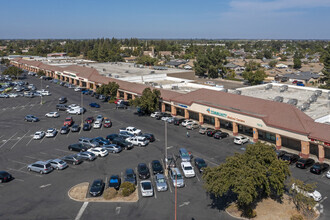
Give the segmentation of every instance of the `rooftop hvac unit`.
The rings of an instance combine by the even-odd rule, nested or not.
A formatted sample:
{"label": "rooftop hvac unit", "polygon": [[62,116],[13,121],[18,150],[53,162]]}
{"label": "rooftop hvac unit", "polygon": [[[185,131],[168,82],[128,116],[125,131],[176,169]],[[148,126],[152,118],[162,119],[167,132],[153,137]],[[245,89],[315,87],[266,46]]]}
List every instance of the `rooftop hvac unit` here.
{"label": "rooftop hvac unit", "polygon": [[228,91],[229,90],[224,88],[219,91],[221,91],[227,93]]}
{"label": "rooftop hvac unit", "polygon": [[113,75],[110,73],[109,72],[108,77],[111,77]]}
{"label": "rooftop hvac unit", "polygon": [[281,86],[280,87],[280,92],[284,92],[288,90],[288,86],[287,85],[283,85]]}
{"label": "rooftop hvac unit", "polygon": [[241,95],[242,92],[239,90],[235,90],[234,89],[233,94]]}
{"label": "rooftop hvac unit", "polygon": [[300,110],[302,111],[306,111],[310,106],[310,104],[306,102],[304,103],[300,106],[299,107]]}
{"label": "rooftop hvac unit", "polygon": [[310,103],[314,103],[313,102],[317,101],[317,96],[313,94],[310,98],[309,96],[308,102]]}
{"label": "rooftop hvac unit", "polygon": [[287,103],[295,106],[297,105],[298,101],[297,99],[289,99]]}
{"label": "rooftop hvac unit", "polygon": [[268,90],[272,88],[274,86],[272,84],[268,84],[265,86],[265,90]]}
{"label": "rooftop hvac unit", "polygon": [[318,97],[322,95],[322,90],[317,90],[313,92],[315,93],[314,94]]}
{"label": "rooftop hvac unit", "polygon": [[278,102],[283,102],[283,97],[281,96],[276,96],[273,100],[273,101]]}
{"label": "rooftop hvac unit", "polygon": [[119,75],[115,75],[115,78],[119,78]]}
{"label": "rooftop hvac unit", "polygon": [[104,73],[106,70],[104,67],[103,69]]}
{"label": "rooftop hvac unit", "polygon": [[174,90],[179,90],[179,87],[177,86],[172,86],[171,89]]}

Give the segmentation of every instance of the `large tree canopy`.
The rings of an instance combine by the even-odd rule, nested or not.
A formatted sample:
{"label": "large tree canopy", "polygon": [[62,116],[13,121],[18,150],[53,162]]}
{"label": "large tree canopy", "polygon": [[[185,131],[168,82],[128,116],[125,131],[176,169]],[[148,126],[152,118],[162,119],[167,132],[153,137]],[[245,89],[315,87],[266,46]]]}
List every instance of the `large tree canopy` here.
{"label": "large tree canopy", "polygon": [[108,82],[110,83],[101,86],[96,89],[96,92],[100,94],[102,94],[106,96],[110,95],[110,96],[112,99],[116,97],[118,88],[119,88],[119,85],[115,82]]}
{"label": "large tree canopy", "polygon": [[231,192],[237,195],[237,204],[244,209],[249,207],[259,198],[266,198],[272,195],[279,197],[283,195],[285,186],[284,181],[290,175],[290,171],[287,162],[278,159],[274,151],[272,146],[271,146],[258,142],[252,145],[248,145],[245,152],[241,154],[236,153],[235,155],[227,158],[225,163],[224,163],[219,166],[205,169],[203,176],[205,183],[204,185],[207,191],[216,196],[222,196],[228,192]]}
{"label": "large tree canopy", "polygon": [[145,111],[145,112],[149,113],[153,112],[157,110],[159,105],[159,99],[161,94],[159,90],[155,89],[151,90],[150,88],[147,88],[143,90],[142,95],[141,97],[137,97],[133,100],[131,102],[134,106],[139,107]]}

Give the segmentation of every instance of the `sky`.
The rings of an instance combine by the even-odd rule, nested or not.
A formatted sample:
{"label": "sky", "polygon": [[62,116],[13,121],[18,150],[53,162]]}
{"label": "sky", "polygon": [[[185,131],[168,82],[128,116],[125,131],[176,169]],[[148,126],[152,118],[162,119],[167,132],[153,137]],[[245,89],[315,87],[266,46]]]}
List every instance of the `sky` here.
{"label": "sky", "polygon": [[257,39],[330,39],[330,0],[175,0],[160,1],[156,0],[114,0],[6,0],[0,0],[0,39],[62,39],[113,38],[138,38],[171,39]]}

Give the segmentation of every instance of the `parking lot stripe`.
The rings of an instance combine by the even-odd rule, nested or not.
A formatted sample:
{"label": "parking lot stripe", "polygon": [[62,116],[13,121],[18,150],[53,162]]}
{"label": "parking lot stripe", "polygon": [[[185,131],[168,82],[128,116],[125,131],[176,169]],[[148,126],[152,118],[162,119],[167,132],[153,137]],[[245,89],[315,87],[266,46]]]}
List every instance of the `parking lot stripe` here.
{"label": "parking lot stripe", "polygon": [[[14,169],[10,168],[6,168],[9,170],[23,173],[31,175],[34,175],[32,173],[24,171]],[[41,175],[40,175],[35,175],[33,176],[42,177]]]}
{"label": "parking lot stripe", "polygon": [[17,144],[18,143],[28,134],[30,130],[28,130],[28,132],[23,135],[11,148],[12,150]]}
{"label": "parking lot stripe", "polygon": [[77,215],[75,219],[76,220],[80,220],[80,218],[81,218],[83,213],[87,207],[87,206],[89,202],[84,202]]}
{"label": "parking lot stripe", "polygon": [[15,134],[6,141],[0,146],[0,149],[11,139],[15,136],[17,136],[15,135],[19,132],[16,132]]}
{"label": "parking lot stripe", "polygon": [[60,149],[57,149],[57,148],[54,150],[61,151],[67,153],[72,153],[69,151],[64,150]]}
{"label": "parking lot stripe", "polygon": [[25,145],[28,146],[33,139],[33,136],[28,143]]}
{"label": "parking lot stripe", "polygon": [[34,157],[28,156],[24,156],[24,157],[36,160],[40,160],[39,159]]}
{"label": "parking lot stripe", "polygon": [[29,164],[22,162],[14,160],[8,160],[15,163],[17,163],[27,165]]}

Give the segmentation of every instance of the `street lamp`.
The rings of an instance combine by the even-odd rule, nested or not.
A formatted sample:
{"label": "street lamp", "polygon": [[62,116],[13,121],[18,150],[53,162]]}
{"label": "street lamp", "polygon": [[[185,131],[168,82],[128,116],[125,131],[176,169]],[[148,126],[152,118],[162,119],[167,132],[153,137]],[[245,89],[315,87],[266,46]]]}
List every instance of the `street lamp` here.
{"label": "street lamp", "polygon": [[82,110],[81,115],[81,125],[83,128],[83,115],[84,111],[83,104],[83,95],[81,91],[81,106]]}
{"label": "street lamp", "polygon": [[[42,99],[42,91],[40,95],[41,99],[40,105],[42,105],[43,104]],[[41,83],[41,91],[42,89],[42,77],[40,77]]]}
{"label": "street lamp", "polygon": [[168,161],[167,146],[167,121],[165,121],[165,166],[166,164],[165,174],[166,178],[168,175]]}

